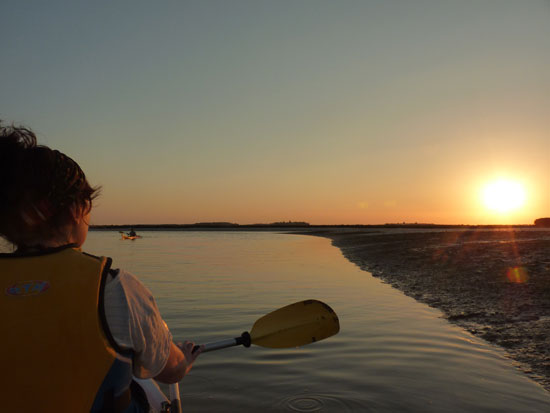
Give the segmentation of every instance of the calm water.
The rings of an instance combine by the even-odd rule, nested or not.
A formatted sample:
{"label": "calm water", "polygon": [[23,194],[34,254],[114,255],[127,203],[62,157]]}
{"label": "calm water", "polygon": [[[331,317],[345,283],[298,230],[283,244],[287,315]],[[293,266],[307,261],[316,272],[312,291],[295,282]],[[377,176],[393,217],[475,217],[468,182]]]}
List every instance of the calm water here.
{"label": "calm water", "polygon": [[550,394],[518,372],[500,350],[447,323],[439,311],[418,303],[351,264],[326,238],[258,232],[143,232],[144,239],[123,242],[115,232],[91,232],[84,249],[89,252],[113,257],[115,265],[133,272],[153,291],[162,314],[177,340],[189,339],[201,343],[233,337],[250,328],[256,319],[270,311],[300,300],[314,298],[328,303],[340,317],[341,331],[337,336],[299,349],[275,350],[256,347],[227,349],[201,355],[189,376],[181,383],[182,403],[187,412],[233,411],[422,412],[550,412]]}

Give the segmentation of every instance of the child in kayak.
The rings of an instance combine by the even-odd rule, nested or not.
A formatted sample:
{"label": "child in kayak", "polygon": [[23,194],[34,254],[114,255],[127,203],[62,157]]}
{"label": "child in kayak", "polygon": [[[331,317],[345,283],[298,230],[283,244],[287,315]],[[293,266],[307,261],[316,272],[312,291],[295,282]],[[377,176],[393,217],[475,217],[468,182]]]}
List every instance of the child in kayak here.
{"label": "child in kayak", "polygon": [[2,347],[1,362],[6,378],[3,385],[2,409],[7,411],[148,412],[146,397],[131,377],[152,378],[164,383],[177,383],[188,373],[202,349],[193,352],[194,342],[174,343],[170,331],[160,315],[152,294],[136,277],[124,270],[111,268],[111,258],[97,257],[81,252],[80,248],[86,239],[92,204],[98,193],[98,188],[91,187],[79,165],[64,153],[37,144],[35,133],[25,127],[5,126],[0,123],[0,234],[17,248],[12,254],[0,254],[0,303]]}

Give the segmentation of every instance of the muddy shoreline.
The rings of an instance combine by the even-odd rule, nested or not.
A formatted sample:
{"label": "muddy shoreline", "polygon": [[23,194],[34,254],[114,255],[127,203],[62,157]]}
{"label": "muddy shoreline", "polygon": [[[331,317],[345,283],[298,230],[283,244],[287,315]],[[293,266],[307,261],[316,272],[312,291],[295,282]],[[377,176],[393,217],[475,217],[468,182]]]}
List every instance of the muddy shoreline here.
{"label": "muddy shoreline", "polygon": [[327,237],[350,261],[419,301],[441,310],[448,321],[458,325],[475,335],[505,349],[508,354],[527,375],[550,391],[550,230],[541,231],[511,230],[494,231],[472,230],[429,232],[379,232],[372,230],[323,230],[299,231],[303,234]]}

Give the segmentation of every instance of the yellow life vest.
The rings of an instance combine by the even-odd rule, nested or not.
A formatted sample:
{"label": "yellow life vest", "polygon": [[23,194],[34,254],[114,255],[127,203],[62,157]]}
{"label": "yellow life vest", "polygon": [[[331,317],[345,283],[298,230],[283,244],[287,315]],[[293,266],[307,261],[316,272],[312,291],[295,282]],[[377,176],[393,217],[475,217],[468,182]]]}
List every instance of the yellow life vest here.
{"label": "yellow life vest", "polygon": [[[100,391],[105,391],[105,382],[117,360],[116,344],[110,335],[103,312],[103,288],[112,261],[108,258],[88,255],[75,248],[66,247],[49,252],[32,255],[0,254],[0,363],[2,374],[0,410],[8,412],[34,411],[55,412],[83,412],[107,410],[105,403],[112,403],[121,394],[99,395]],[[129,388],[131,377],[131,362],[126,361],[123,387]]]}

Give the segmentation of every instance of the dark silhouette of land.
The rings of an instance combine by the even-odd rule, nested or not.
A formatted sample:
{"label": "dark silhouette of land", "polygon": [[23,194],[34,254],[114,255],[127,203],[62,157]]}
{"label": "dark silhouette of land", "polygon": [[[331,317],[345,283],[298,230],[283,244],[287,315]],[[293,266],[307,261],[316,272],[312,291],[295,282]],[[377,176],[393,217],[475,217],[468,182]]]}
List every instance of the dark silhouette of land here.
{"label": "dark silhouette of land", "polygon": [[538,227],[546,227],[550,228],[550,218],[540,218],[535,220],[534,225]]}
{"label": "dark silhouette of land", "polygon": [[242,224],[227,222],[204,222],[189,224],[138,224],[134,223],[107,225],[91,225],[90,230],[110,230],[117,231],[129,228],[144,230],[203,230],[219,230],[223,231],[232,230],[249,230],[266,229],[270,230],[289,229],[336,229],[340,228],[347,229],[365,229],[400,228],[423,229],[494,229],[517,228],[529,228],[535,226],[526,224],[510,225],[465,225],[461,224],[453,225],[447,225],[428,223],[408,223],[362,224],[342,224],[320,225],[297,221],[283,221],[281,222],[246,224]]}

